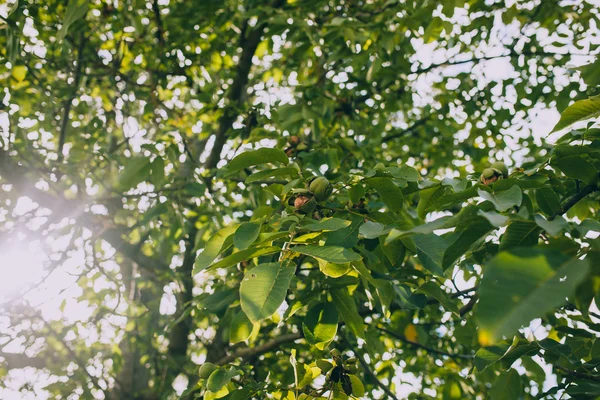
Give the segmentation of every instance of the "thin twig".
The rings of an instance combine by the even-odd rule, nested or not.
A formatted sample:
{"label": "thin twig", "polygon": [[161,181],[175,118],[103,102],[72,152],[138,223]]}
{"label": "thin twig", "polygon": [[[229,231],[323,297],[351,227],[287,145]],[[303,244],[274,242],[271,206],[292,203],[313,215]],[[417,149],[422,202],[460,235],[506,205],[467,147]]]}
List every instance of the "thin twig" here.
{"label": "thin twig", "polygon": [[572,197],[559,209],[552,214],[549,218],[549,220],[552,220],[558,216],[564,214],[580,201],[588,195],[598,190],[598,186],[594,185],[588,185],[582,190],[577,193]]}
{"label": "thin twig", "polygon": [[385,385],[378,378],[357,348],[353,347],[348,339],[344,336],[342,336],[343,340],[347,343],[348,346],[353,352],[367,374],[372,377],[375,381],[377,386],[385,392],[389,398],[393,399],[398,400],[394,393]]}
{"label": "thin twig", "polygon": [[384,333],[413,347],[421,349],[426,351],[430,353],[441,355],[456,359],[471,359],[475,358],[471,355],[463,354],[458,354],[450,353],[440,350],[436,349],[426,346],[420,344],[409,340],[405,337],[394,332],[390,331],[385,328],[377,327],[377,329]]}
{"label": "thin twig", "polygon": [[291,334],[281,335],[261,345],[250,348],[247,347],[239,348],[231,354],[224,357],[217,361],[215,364],[220,365],[224,365],[233,361],[238,358],[246,359],[247,358],[265,353],[285,343],[297,340],[304,336],[300,333],[293,333]]}

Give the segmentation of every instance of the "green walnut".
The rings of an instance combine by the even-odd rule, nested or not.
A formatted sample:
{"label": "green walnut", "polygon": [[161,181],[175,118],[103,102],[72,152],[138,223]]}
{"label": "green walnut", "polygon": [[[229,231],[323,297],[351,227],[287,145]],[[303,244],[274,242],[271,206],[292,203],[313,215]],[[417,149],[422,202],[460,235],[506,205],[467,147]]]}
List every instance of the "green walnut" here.
{"label": "green walnut", "polygon": [[500,179],[506,179],[509,175],[507,166],[502,162],[495,162],[488,168],[484,169],[480,177],[480,181],[485,185],[489,185],[495,182]]}
{"label": "green walnut", "polygon": [[294,206],[297,211],[303,214],[309,214],[315,209],[316,205],[316,200],[312,197],[304,195],[300,195],[294,199]]}
{"label": "green walnut", "polygon": [[509,175],[508,167],[502,162],[496,162],[491,165],[491,168],[498,172],[502,175],[502,178],[507,179]]}
{"label": "green walnut", "polygon": [[309,191],[313,194],[316,201],[321,202],[325,201],[331,194],[333,190],[332,186],[328,180],[324,177],[318,177],[312,181],[309,186]]}
{"label": "green walnut", "polygon": [[351,357],[349,358],[345,361],[347,365],[352,365],[356,364],[358,360],[357,359],[356,357]]}
{"label": "green walnut", "polygon": [[334,357],[341,357],[341,354],[339,350],[337,349],[332,349],[330,352],[330,354]]}
{"label": "green walnut", "polygon": [[202,379],[208,379],[211,374],[218,368],[216,365],[210,362],[205,362],[199,369],[199,377]]}
{"label": "green walnut", "polygon": [[355,364],[351,365],[346,366],[346,370],[348,374],[356,374],[358,371],[358,366]]}

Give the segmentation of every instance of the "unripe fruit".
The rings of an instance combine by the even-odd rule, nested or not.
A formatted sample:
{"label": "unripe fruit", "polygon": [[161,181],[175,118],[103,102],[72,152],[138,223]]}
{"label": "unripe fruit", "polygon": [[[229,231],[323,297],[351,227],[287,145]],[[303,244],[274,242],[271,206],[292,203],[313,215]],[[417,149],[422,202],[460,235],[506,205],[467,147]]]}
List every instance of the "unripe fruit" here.
{"label": "unripe fruit", "polygon": [[346,364],[352,365],[357,363],[357,361],[358,361],[356,357],[351,357],[346,360]]}
{"label": "unripe fruit", "polygon": [[326,200],[331,194],[333,189],[328,180],[324,177],[318,177],[312,181],[309,186],[309,190],[314,196],[317,202],[322,202]]}
{"label": "unripe fruit", "polygon": [[303,151],[308,149],[308,145],[307,144],[302,142],[303,143],[299,143],[296,147],[297,150],[299,151]]}
{"label": "unripe fruit", "polygon": [[509,174],[508,167],[502,162],[496,162],[491,165],[491,168],[501,173],[503,179],[504,177],[504,179],[508,178]]}
{"label": "unripe fruit", "polygon": [[199,377],[202,379],[208,379],[211,374],[218,368],[216,365],[210,362],[205,362],[199,369]]}
{"label": "unripe fruit", "polygon": [[350,365],[346,367],[346,370],[348,374],[356,374],[358,371],[358,367],[355,363],[354,365]]}
{"label": "unripe fruit", "polygon": [[312,212],[316,206],[316,202],[314,198],[307,196],[303,195],[299,195],[294,201],[294,206],[298,212],[305,214],[308,214]]}
{"label": "unripe fruit", "polygon": [[310,201],[310,197],[302,195],[299,196],[294,199],[294,207],[297,209],[299,209],[308,202]]}
{"label": "unripe fruit", "polygon": [[480,182],[485,185],[488,185],[495,182],[500,178],[502,177],[502,172],[492,168],[487,168],[485,169],[484,169],[480,177]]}

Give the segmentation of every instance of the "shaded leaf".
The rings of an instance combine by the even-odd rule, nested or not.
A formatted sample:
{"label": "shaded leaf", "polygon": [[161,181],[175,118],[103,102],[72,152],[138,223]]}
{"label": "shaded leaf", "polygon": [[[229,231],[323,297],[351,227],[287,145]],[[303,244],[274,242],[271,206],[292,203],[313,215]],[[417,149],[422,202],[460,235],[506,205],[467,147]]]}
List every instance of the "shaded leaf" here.
{"label": "shaded leaf", "polygon": [[357,308],[354,298],[349,295],[347,289],[343,288],[339,289],[334,289],[330,291],[334,303],[342,318],[342,319],[354,334],[359,337],[364,337],[364,323],[362,318],[359,314]]}
{"label": "shaded leaf", "polygon": [[325,346],[334,339],[338,328],[338,311],[333,303],[326,302],[317,305],[309,310],[303,322],[303,330],[305,339],[311,344],[322,350]]}
{"label": "shaded leaf", "polygon": [[479,292],[481,300],[475,313],[480,325],[479,336],[481,344],[490,344],[500,340],[502,336],[514,334],[520,327],[558,306],[562,305],[587,273],[589,263],[585,260],[571,259],[559,253],[534,249],[521,249],[501,252],[486,265]]}
{"label": "shaded leaf", "polygon": [[443,265],[443,257],[448,245],[443,238],[434,234],[429,234],[425,235],[417,235],[413,236],[413,240],[417,249],[417,255],[423,266],[433,274],[437,276],[443,276],[444,272]]}
{"label": "shaded leaf", "polygon": [[348,263],[353,261],[357,261],[363,259],[360,255],[348,249],[337,246],[327,246],[307,245],[305,246],[295,246],[291,248],[292,251],[332,263]]}
{"label": "shaded leaf", "polygon": [[265,247],[251,248],[244,250],[239,251],[228,256],[224,258],[218,262],[213,264],[208,269],[213,270],[220,268],[228,268],[238,264],[238,263],[258,257],[271,254],[280,252],[282,248],[274,246]]}
{"label": "shaded leaf", "polygon": [[505,211],[515,206],[520,206],[523,198],[521,188],[517,185],[513,185],[510,189],[494,194],[488,192],[483,190],[478,190],[479,196],[486,200],[491,202],[495,207],[499,211]]}
{"label": "shaded leaf", "polygon": [[[239,225],[231,225],[224,228],[212,235],[205,245],[203,250],[196,259],[194,266],[193,275],[197,274],[209,266],[218,256],[218,255],[228,247],[226,243],[228,238],[235,232]],[[231,239],[228,244],[231,245],[232,241]]]}
{"label": "shaded leaf", "polygon": [[402,211],[404,200],[402,192],[390,178],[382,177],[374,177],[366,180],[367,184],[376,190],[380,196],[382,201],[386,204],[390,211],[397,212]]}
{"label": "shaded leaf", "polygon": [[271,148],[260,148],[260,149],[243,152],[232,159],[227,165],[227,169],[229,173],[233,173],[248,167],[268,163],[273,163],[288,164],[289,160],[286,154],[281,149]]}
{"label": "shaded leaf", "polygon": [[235,232],[233,238],[233,242],[236,247],[242,250],[246,249],[256,241],[259,236],[261,228],[261,224],[249,222],[246,222],[241,224]]}
{"label": "shaded leaf", "polygon": [[561,117],[559,121],[553,129],[552,132],[558,131],[568,127],[576,122],[583,121],[600,116],[600,96],[596,96],[586,99],[577,101],[569,106],[561,113]]}

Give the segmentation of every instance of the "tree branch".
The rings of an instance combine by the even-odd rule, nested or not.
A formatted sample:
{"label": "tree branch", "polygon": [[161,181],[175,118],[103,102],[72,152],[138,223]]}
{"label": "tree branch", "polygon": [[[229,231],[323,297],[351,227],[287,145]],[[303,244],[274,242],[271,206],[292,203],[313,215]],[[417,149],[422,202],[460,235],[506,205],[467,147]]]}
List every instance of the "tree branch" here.
{"label": "tree branch", "polygon": [[411,133],[417,128],[422,125],[423,125],[430,119],[432,115],[430,114],[421,119],[417,121],[411,126],[401,131],[391,135],[384,137],[382,140],[383,143],[386,143],[394,139],[407,135]]}
{"label": "tree branch", "polygon": [[574,378],[583,379],[595,382],[600,382],[600,376],[584,373],[569,369],[563,367],[559,365],[554,365],[555,368],[563,374],[568,376],[569,377]]}
{"label": "tree branch", "polygon": [[[239,115],[239,109],[243,103],[243,94],[249,79],[249,75],[252,64],[252,59],[257,48],[261,40],[262,35],[267,25],[267,22],[261,22],[255,29],[251,30],[246,38],[241,37],[242,45],[242,51],[234,80],[225,99],[228,105],[225,109],[219,123],[214,142],[213,147],[205,163],[206,169],[212,169],[216,167],[221,158],[221,152],[227,139],[227,133]],[[275,8],[280,7],[286,0],[276,0],[273,6]],[[248,28],[248,22],[247,20],[242,28],[242,35]]]}
{"label": "tree branch", "polygon": [[373,378],[379,388],[381,388],[387,395],[390,399],[399,400],[395,395],[387,386],[383,384],[372,370],[366,361],[361,353],[356,348],[352,346],[349,340],[344,336],[342,336],[343,340],[346,342],[348,346],[353,352],[358,359],[363,368],[367,374]]}
{"label": "tree branch", "polygon": [[582,190],[577,193],[572,197],[558,210],[553,213],[549,218],[549,220],[554,220],[557,216],[565,214],[569,210],[581,200],[590,194],[600,189],[595,185],[588,185]]}
{"label": "tree branch", "polygon": [[246,347],[236,349],[233,353],[222,358],[215,363],[216,364],[221,366],[231,362],[238,358],[246,359],[247,358],[265,353],[285,343],[294,341],[302,338],[304,336],[300,333],[293,333],[291,334],[281,335],[259,346],[250,348]]}
{"label": "tree branch", "polygon": [[60,163],[63,159],[63,149],[66,141],[66,137],[70,116],[70,112],[72,107],[72,103],[76,96],[79,89],[78,85],[80,84],[83,59],[83,51],[87,40],[82,33],[78,48],[77,65],[74,74],[73,92],[66,101],[64,106],[63,115],[61,122],[59,134],[58,155],[58,160]]}
{"label": "tree branch", "polygon": [[396,333],[380,327],[377,327],[377,329],[396,339],[413,347],[424,350],[430,353],[446,356],[455,359],[471,359],[475,358],[471,355],[461,354],[455,354],[436,349],[426,346],[420,344],[409,340],[405,337]]}
{"label": "tree branch", "polygon": [[476,63],[481,61],[485,61],[495,59],[508,57],[512,58],[521,56],[532,57],[540,56],[543,57],[570,56],[592,56],[589,54],[555,53],[542,51],[540,52],[530,52],[516,53],[511,51],[510,53],[506,54],[492,56],[476,57],[469,59],[465,60],[455,61],[448,60],[441,63],[436,64],[432,64],[427,67],[419,69],[413,72],[419,74],[426,73],[434,69],[442,67],[459,65],[469,63]]}
{"label": "tree branch", "polygon": [[160,10],[158,4],[158,0],[154,0],[152,4],[152,9],[154,16],[155,21],[157,28],[156,37],[160,46],[160,47],[164,47],[164,29],[161,15]]}

